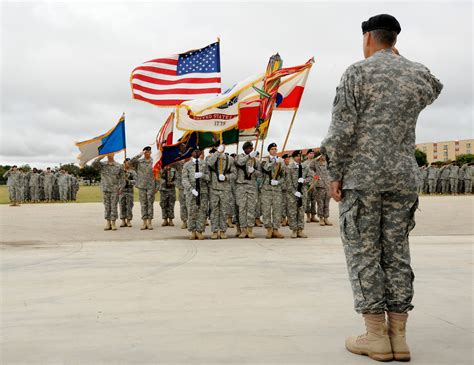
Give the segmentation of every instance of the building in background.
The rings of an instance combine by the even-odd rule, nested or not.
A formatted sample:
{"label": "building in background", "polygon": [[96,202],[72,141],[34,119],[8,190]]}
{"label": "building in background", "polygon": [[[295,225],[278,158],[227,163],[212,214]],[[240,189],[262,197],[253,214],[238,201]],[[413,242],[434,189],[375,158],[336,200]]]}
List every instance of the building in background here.
{"label": "building in background", "polygon": [[456,157],[463,154],[474,154],[474,139],[465,139],[467,140],[445,141],[441,142],[421,143],[416,145],[416,148],[427,154],[428,164],[436,161],[446,161],[450,160],[452,161],[456,160]]}

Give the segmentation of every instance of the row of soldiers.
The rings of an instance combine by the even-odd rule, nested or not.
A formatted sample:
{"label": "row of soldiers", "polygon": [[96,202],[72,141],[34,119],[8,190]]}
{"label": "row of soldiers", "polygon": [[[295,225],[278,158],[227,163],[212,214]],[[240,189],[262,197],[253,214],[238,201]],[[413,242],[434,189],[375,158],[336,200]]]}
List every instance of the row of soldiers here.
{"label": "row of soldiers", "polygon": [[7,179],[7,184],[11,206],[17,206],[21,203],[31,202],[32,203],[60,201],[62,202],[75,201],[79,187],[79,183],[77,177],[63,169],[54,172],[49,166],[46,170],[40,170],[36,168],[27,171],[14,165],[9,170],[4,173],[3,177]]}
{"label": "row of soldiers", "polygon": [[[288,154],[278,158],[277,144],[271,143],[267,149],[269,156],[260,161],[251,141],[243,144],[243,153],[233,156],[226,153],[224,144],[210,151],[209,155],[204,159],[199,147],[194,148],[191,159],[187,162],[183,161],[163,168],[158,179],[153,176],[153,161],[150,147],[145,147],[142,152],[122,165],[114,161],[113,153],[107,156],[108,162],[101,162],[102,157],[95,160],[92,165],[101,172],[101,183],[104,199],[106,225],[104,230],[117,230],[115,222],[118,218],[118,206],[120,206],[121,227],[131,227],[134,187],[138,188],[141,207],[142,230],[153,229],[152,221],[154,217],[153,205],[156,192],[160,190],[160,205],[162,210],[163,226],[173,226],[177,187],[180,206],[180,216],[183,223],[182,228],[187,228],[191,233],[190,239],[204,239],[204,233],[208,217],[210,219],[211,239],[225,239],[227,228],[237,226],[236,236],[240,238],[254,238],[253,227],[261,225],[261,220],[267,231],[266,238],[285,238],[279,230],[282,225],[288,225],[291,231],[291,238],[307,237],[304,230],[306,212],[309,222],[319,220],[321,225],[333,225],[329,220],[329,181],[324,157],[315,160],[313,150],[308,153],[307,160],[303,163],[301,150],[293,152],[291,162]],[[318,202],[318,212],[314,203],[306,203],[314,197]]]}
{"label": "row of soldiers", "polygon": [[422,183],[419,187],[418,193],[435,194],[471,194],[474,177],[474,164],[463,164],[461,167],[459,163],[445,163],[440,167],[436,164],[432,163],[429,167],[423,165],[420,169],[422,179]]}

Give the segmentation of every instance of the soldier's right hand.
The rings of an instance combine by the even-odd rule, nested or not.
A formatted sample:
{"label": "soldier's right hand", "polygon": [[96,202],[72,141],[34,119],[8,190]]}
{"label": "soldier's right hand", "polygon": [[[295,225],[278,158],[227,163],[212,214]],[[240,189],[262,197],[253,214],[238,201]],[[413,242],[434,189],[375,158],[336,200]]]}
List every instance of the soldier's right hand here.
{"label": "soldier's right hand", "polygon": [[293,194],[297,197],[299,198],[303,197],[302,196],[301,192],[297,191]]}
{"label": "soldier's right hand", "polygon": [[195,178],[198,179],[202,177],[203,175],[203,173],[201,172],[195,172]]}
{"label": "soldier's right hand", "polygon": [[273,186],[277,186],[279,183],[279,181],[277,180],[272,179],[271,181],[271,185]]}
{"label": "soldier's right hand", "polygon": [[223,153],[225,151],[225,147],[222,143],[221,146],[220,144],[217,150],[219,153]]}
{"label": "soldier's right hand", "polygon": [[193,195],[197,197],[199,194],[197,190],[193,189],[191,190],[193,191],[191,191]]}

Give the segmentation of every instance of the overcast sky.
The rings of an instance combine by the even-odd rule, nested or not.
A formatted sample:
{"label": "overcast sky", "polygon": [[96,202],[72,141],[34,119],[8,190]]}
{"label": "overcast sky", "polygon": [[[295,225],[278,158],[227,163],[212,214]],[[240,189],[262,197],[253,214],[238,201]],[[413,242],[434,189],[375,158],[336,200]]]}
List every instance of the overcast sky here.
{"label": "overcast sky", "polygon": [[[351,2],[209,3],[79,2],[1,2],[1,131],[0,164],[25,163],[40,167],[75,161],[78,151],[73,142],[91,138],[108,130],[117,122],[122,112],[126,113],[128,155],[135,155],[145,145],[152,143],[159,128],[171,110],[132,99],[129,80],[132,69],[145,61],[204,46],[221,37],[222,90],[247,77],[264,71],[269,57],[279,51],[286,66],[304,63],[314,55],[316,62],[310,74],[306,89],[288,145],[288,149],[318,146],[327,132],[336,87],[343,72],[351,64],[363,58],[360,22],[380,13],[390,13],[398,19],[402,28],[397,45],[400,53],[409,59],[423,63],[444,83],[444,89],[439,99],[421,114],[417,128],[417,142],[424,142],[473,138],[473,98],[472,79],[473,10],[471,2]],[[292,115],[288,112],[279,111],[274,114],[267,142],[274,141],[281,146]]]}

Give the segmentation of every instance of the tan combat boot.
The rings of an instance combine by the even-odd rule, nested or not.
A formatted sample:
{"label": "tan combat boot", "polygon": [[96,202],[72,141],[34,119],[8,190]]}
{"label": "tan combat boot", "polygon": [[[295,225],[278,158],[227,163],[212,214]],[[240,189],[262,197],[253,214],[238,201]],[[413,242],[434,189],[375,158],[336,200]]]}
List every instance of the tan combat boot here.
{"label": "tan combat boot", "polygon": [[196,232],[197,239],[200,240],[204,240],[205,238],[202,232]]}
{"label": "tan combat boot", "polygon": [[110,220],[106,220],[106,224],[104,228],[104,231],[111,230],[111,222]]}
{"label": "tan combat boot", "polygon": [[126,220],[124,219],[121,220],[122,222],[120,226],[121,227],[126,227],[127,225]]}
{"label": "tan combat boot", "polygon": [[211,237],[212,240],[215,240],[219,238],[218,235],[218,233],[216,232],[212,232]]}
{"label": "tan combat boot", "polygon": [[168,219],[168,225],[170,226],[174,226],[173,220],[172,219]]}
{"label": "tan combat boot", "polygon": [[393,360],[393,354],[387,327],[385,320],[385,314],[363,314],[367,331],[365,334],[358,336],[353,336],[346,339],[346,349],[355,354],[362,355],[366,355],[375,360],[380,361],[389,361]]}
{"label": "tan combat boot", "polygon": [[164,219],[161,225],[161,226],[165,227],[163,226],[168,226],[169,224],[168,225],[168,220],[166,219]]}
{"label": "tan combat boot", "polygon": [[297,237],[302,238],[307,238],[309,237],[305,234],[303,229],[299,229],[297,232]]}
{"label": "tan combat boot", "polygon": [[400,361],[410,361],[411,357],[409,348],[406,341],[406,324],[408,316],[408,313],[400,313],[388,312],[388,332],[392,349],[393,355],[395,360]]}
{"label": "tan combat boot", "polygon": [[241,229],[240,225],[236,225],[236,232],[235,237],[238,237],[238,239],[241,233]]}
{"label": "tan combat boot", "polygon": [[311,222],[319,222],[319,220],[316,216],[316,214],[311,214]]}
{"label": "tan combat boot", "polygon": [[272,235],[274,238],[283,239],[284,237],[285,236],[281,234],[278,230],[279,229],[273,229]]}
{"label": "tan combat boot", "polygon": [[329,218],[324,218],[324,222],[326,226],[332,226],[333,224],[327,219]]}
{"label": "tan combat boot", "polygon": [[183,221],[182,224],[181,229],[187,229],[187,221]]}
{"label": "tan combat boot", "polygon": [[132,219],[127,219],[126,222],[127,227],[132,227],[131,220]]}
{"label": "tan combat boot", "polygon": [[293,238],[297,238],[298,237],[297,232],[297,230],[293,230],[291,236],[289,237]]}
{"label": "tan combat boot", "polygon": [[270,239],[273,238],[273,232],[272,228],[267,228],[267,230],[266,239]]}
{"label": "tan combat boot", "polygon": [[251,239],[254,239],[255,237],[255,235],[253,233],[253,227],[248,227],[247,230],[247,237]]}
{"label": "tan combat boot", "polygon": [[219,234],[219,238],[222,239],[227,239],[227,237],[224,231],[220,231]]}
{"label": "tan combat boot", "polygon": [[234,228],[234,224],[232,222],[232,217],[228,217],[227,220],[227,226],[230,228]]}
{"label": "tan combat boot", "polygon": [[260,218],[256,218],[255,222],[255,226],[260,227],[264,226],[263,225],[262,220],[261,222]]}
{"label": "tan combat boot", "polygon": [[237,237],[240,238],[242,239],[247,237],[247,228],[242,228],[241,231],[240,235]]}
{"label": "tan combat boot", "polygon": [[191,237],[190,235],[189,240],[195,240],[197,238],[197,234],[196,231],[192,231],[191,233]]}
{"label": "tan combat boot", "polygon": [[152,230],[153,230],[152,221],[152,219],[148,219],[147,222],[147,229]]}
{"label": "tan combat boot", "polygon": [[309,213],[306,214],[307,216],[306,222],[308,223],[311,223],[311,214]]}
{"label": "tan combat boot", "polygon": [[147,228],[147,219],[143,219],[143,223],[141,228],[139,229],[143,230],[146,230]]}
{"label": "tan combat boot", "polygon": [[117,221],[113,220],[111,222],[111,230],[116,231],[117,229],[115,222]]}
{"label": "tan combat boot", "polygon": [[320,226],[325,226],[325,224],[326,226],[325,221],[323,217],[321,217],[320,216],[319,221]]}

